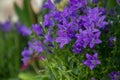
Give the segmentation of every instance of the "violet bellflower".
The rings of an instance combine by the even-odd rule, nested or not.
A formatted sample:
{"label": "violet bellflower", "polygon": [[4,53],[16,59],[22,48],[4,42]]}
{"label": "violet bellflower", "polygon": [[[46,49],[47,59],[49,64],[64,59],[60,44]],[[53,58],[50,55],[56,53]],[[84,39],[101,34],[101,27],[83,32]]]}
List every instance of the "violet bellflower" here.
{"label": "violet bellflower", "polygon": [[87,0],[69,0],[71,5],[73,6],[71,6],[71,10],[73,10],[73,11],[81,8],[85,6],[86,4],[87,6]]}
{"label": "violet bellflower", "polygon": [[29,50],[25,48],[24,49],[21,54],[22,54],[23,59],[22,60],[24,65],[27,65],[30,58],[33,53],[33,51],[31,50]]}
{"label": "violet bellflower", "polygon": [[20,27],[20,33],[24,36],[28,36],[32,34],[32,30],[30,29],[25,25],[24,25]]}
{"label": "violet bellflower", "polygon": [[43,9],[47,9],[46,8],[51,10],[55,10],[56,9],[54,5],[51,1],[52,0],[47,0],[43,6]]}
{"label": "violet bellflower", "polygon": [[56,42],[60,43],[60,48],[63,48],[64,45],[68,44],[71,40],[70,36],[69,38],[66,32],[65,34],[62,30],[59,30],[58,33],[59,37],[56,38]]}
{"label": "violet bellflower", "polygon": [[49,29],[48,34],[45,35],[45,41],[44,39],[45,44],[47,42],[53,42],[53,38],[51,36],[51,29],[50,31]]}
{"label": "violet bellflower", "polygon": [[42,26],[35,24],[32,25],[34,31],[37,35],[42,36],[44,35],[44,31],[42,27]]}
{"label": "violet bellflower", "polygon": [[120,71],[116,72],[118,71],[114,71],[109,74],[109,75],[111,79],[112,80],[120,80]]}
{"label": "violet bellflower", "polygon": [[51,14],[46,14],[44,18],[44,26],[50,26],[50,27],[54,26],[54,23],[52,19],[51,18]]}
{"label": "violet bellflower", "polygon": [[90,35],[91,39],[90,37],[90,48],[92,48],[96,45],[94,44],[100,44],[102,42],[99,38],[100,36],[100,32],[96,32],[98,33],[92,34]]}
{"label": "violet bellflower", "polygon": [[101,64],[101,63],[98,59],[98,53],[94,53],[94,55],[92,57],[90,54],[86,54],[86,56],[88,60],[84,61],[84,63],[85,65],[90,67],[91,71],[92,70],[99,64]]}
{"label": "violet bellflower", "polygon": [[35,52],[40,53],[44,51],[44,48],[41,42],[41,41],[34,40],[33,42],[28,42],[29,46],[29,48],[33,49]]}
{"label": "violet bellflower", "polygon": [[10,20],[8,20],[3,23],[2,24],[1,22],[0,29],[5,32],[9,32],[10,31],[12,26],[10,22]]}
{"label": "violet bellflower", "polygon": [[[106,27],[104,26],[108,24],[105,20],[106,16],[105,15],[101,15],[104,13],[100,11],[98,7],[96,7],[92,9],[90,8],[88,8],[87,11],[88,13],[87,14],[88,20],[92,21],[94,24],[94,26],[97,26],[98,28],[102,28]],[[86,23],[87,23],[87,22],[86,21]]]}
{"label": "violet bellflower", "polygon": [[[81,44],[81,49],[82,47],[85,48],[86,48],[89,44],[91,49],[92,48],[97,44],[100,44],[102,42],[99,38],[100,34],[100,32],[93,32],[90,30],[80,30],[80,34],[76,34],[77,40],[75,46],[77,44]],[[75,47],[74,46],[74,48],[75,48]]]}

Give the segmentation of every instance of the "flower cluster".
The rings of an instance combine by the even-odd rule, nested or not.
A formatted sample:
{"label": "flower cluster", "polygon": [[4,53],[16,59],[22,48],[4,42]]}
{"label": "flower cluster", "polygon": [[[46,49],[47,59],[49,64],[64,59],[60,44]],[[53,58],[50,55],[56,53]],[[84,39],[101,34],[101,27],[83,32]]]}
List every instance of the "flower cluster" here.
{"label": "flower cluster", "polygon": [[[38,55],[43,52],[46,51],[52,53],[52,48],[54,48],[54,43],[60,43],[60,48],[64,48],[64,46],[68,44],[68,46],[70,42],[74,42],[73,46],[70,46],[74,49],[72,51],[75,53],[82,53],[82,50],[88,48],[92,49],[92,48],[96,47],[96,45],[101,43],[103,41],[100,39],[101,29],[103,29],[108,24],[105,20],[105,18],[106,18],[104,9],[100,9],[97,7],[93,8],[87,7],[87,0],[69,0],[69,5],[67,5],[65,9],[62,11],[57,10],[53,3],[52,4],[51,0],[47,0],[47,2],[43,5],[42,9],[49,9],[49,12],[44,16],[44,20],[43,24],[39,25],[35,24],[32,25],[33,30],[38,37],[33,39],[28,43],[29,45],[29,49],[33,50],[33,53],[37,53]],[[98,55],[96,52],[93,57],[88,54],[85,56],[89,59],[83,63],[86,65],[91,67],[89,68],[92,69],[96,66],[96,65],[101,63],[98,59]],[[28,33],[29,36],[32,32],[31,32],[23,27],[23,34]],[[57,32],[57,36],[56,34]],[[25,30],[25,33],[24,31]]]}

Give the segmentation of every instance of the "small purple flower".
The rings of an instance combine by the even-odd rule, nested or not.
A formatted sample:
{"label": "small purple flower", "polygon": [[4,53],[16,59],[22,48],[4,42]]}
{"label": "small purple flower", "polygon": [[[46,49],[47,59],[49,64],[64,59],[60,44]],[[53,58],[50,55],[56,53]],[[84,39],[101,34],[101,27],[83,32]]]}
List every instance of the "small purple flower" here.
{"label": "small purple flower", "polygon": [[65,45],[69,43],[71,41],[70,37],[67,36],[67,33],[62,32],[62,30],[59,30],[58,33],[59,37],[56,38],[56,42],[60,43],[60,48],[61,48]]}
{"label": "small purple flower", "polygon": [[116,41],[116,37],[113,36],[109,38],[110,43],[111,42],[115,42]]}
{"label": "small purple flower", "polygon": [[44,49],[42,43],[40,41],[34,40],[34,42],[28,42],[29,46],[29,48],[30,48],[37,52],[38,53],[40,53],[44,51]]}
{"label": "small purple flower", "polygon": [[120,80],[120,71],[116,72],[117,71],[114,71],[109,74],[109,75],[112,80]]}
{"label": "small purple flower", "polygon": [[56,38],[56,42],[60,43],[60,48],[64,48],[62,47],[70,42],[70,38],[66,36],[61,37],[63,36]]}
{"label": "small purple flower", "polygon": [[32,34],[32,33],[31,29],[30,29],[26,27],[28,26],[24,25],[20,27],[20,33],[24,36],[28,36]]}
{"label": "small purple flower", "polygon": [[28,65],[30,58],[31,57],[23,57],[22,60],[24,65]]}
{"label": "small purple flower", "polygon": [[37,24],[33,24],[32,26],[34,31],[37,35],[42,36],[44,35],[44,32],[42,26],[41,26]]}
{"label": "small purple flower", "polygon": [[73,11],[83,7],[87,4],[87,0],[69,0],[71,5],[72,5],[71,7],[71,11],[72,9]]}
{"label": "small purple flower", "polygon": [[50,26],[50,27],[54,26],[54,23],[52,19],[51,18],[51,14],[46,14],[44,18],[44,26]]}
{"label": "small purple flower", "polygon": [[22,60],[24,65],[27,65],[30,58],[33,53],[33,51],[31,50],[29,50],[25,48],[24,49],[21,54],[22,54],[23,59]]}
{"label": "small purple flower", "polygon": [[94,44],[99,44],[103,42],[99,39],[100,33],[101,32],[96,32],[98,33],[92,34],[90,36],[90,48],[92,48],[96,45]]}
{"label": "small purple flower", "polygon": [[45,41],[44,39],[45,44],[47,42],[53,42],[53,38],[51,36],[51,31],[49,30],[47,35],[45,35]]}
{"label": "small purple flower", "polygon": [[98,28],[103,28],[107,25],[109,24],[105,21],[104,21],[106,17],[107,16],[102,16],[98,19],[98,23],[97,21],[96,26],[100,27]]}
{"label": "small purple flower", "polygon": [[43,9],[47,8],[51,10],[55,10],[56,9],[54,4],[50,1],[52,0],[47,0],[43,6]]}
{"label": "small purple flower", "polygon": [[82,52],[82,48],[81,50],[82,46],[82,43],[77,42],[79,43],[75,44],[73,51],[75,54],[78,54]]}
{"label": "small purple flower", "polygon": [[90,67],[91,71],[92,70],[99,64],[101,64],[101,63],[98,59],[98,53],[94,53],[94,55],[92,57],[90,54],[86,54],[86,56],[88,60],[84,61],[84,64]]}
{"label": "small purple flower", "polygon": [[0,23],[1,25],[0,24],[0,29],[2,29],[2,31],[6,32],[10,31],[12,26],[11,25],[10,21],[8,20],[3,23]]}
{"label": "small purple flower", "polygon": [[115,36],[111,36],[109,39],[110,47],[113,47],[114,46],[114,42],[117,40]]}
{"label": "small purple flower", "polygon": [[28,57],[32,55],[33,53],[33,51],[31,50],[29,50],[25,48],[24,49],[22,52],[22,56],[24,57]]}

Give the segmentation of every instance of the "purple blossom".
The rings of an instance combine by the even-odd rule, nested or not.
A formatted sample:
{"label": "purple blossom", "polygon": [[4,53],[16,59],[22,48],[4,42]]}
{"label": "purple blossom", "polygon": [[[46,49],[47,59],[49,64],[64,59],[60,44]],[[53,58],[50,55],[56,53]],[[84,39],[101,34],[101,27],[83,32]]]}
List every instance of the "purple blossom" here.
{"label": "purple blossom", "polygon": [[71,7],[71,11],[72,9],[73,11],[83,7],[87,4],[87,0],[69,0],[71,5],[72,5]]}
{"label": "purple blossom", "polygon": [[47,35],[45,35],[45,41],[44,39],[45,44],[47,42],[53,42],[53,38],[51,36],[51,31],[49,30]]}
{"label": "purple blossom", "polygon": [[98,32],[96,32],[89,30],[80,30],[80,32],[79,30],[80,34],[76,34],[77,39],[76,44],[81,44],[81,47],[86,48],[89,44],[91,49],[92,48],[97,44],[100,44],[102,42],[99,38],[100,34],[99,30]]}
{"label": "purple blossom", "polygon": [[20,33],[24,36],[28,36],[32,34],[32,33],[31,29],[30,29],[26,27],[28,26],[24,25],[20,27],[19,26]]}
{"label": "purple blossom", "polygon": [[98,20],[98,22],[96,22],[96,26],[101,27],[99,28],[103,28],[107,25],[109,24],[105,21],[104,21],[106,17],[107,16],[101,16]]}
{"label": "purple blossom", "polygon": [[43,9],[47,8],[51,10],[55,10],[56,9],[54,5],[51,1],[52,0],[47,0],[43,6]]}
{"label": "purple blossom", "polygon": [[5,32],[6,32],[10,31],[12,26],[9,20],[5,21],[4,23],[0,23],[0,29]]}
{"label": "purple blossom", "polygon": [[24,65],[28,65],[30,58],[31,57],[23,57],[23,59],[22,60]]}
{"label": "purple blossom", "polygon": [[60,48],[63,48],[63,46],[69,43],[71,39],[67,36],[61,36],[56,38],[56,42],[60,43]]}
{"label": "purple blossom", "polygon": [[120,0],[116,0],[117,4],[120,4]]}
{"label": "purple blossom", "polygon": [[86,56],[88,60],[84,61],[84,64],[90,67],[91,71],[92,70],[99,64],[101,64],[101,63],[98,59],[98,53],[94,53],[94,55],[92,57],[90,54],[86,54]]}
{"label": "purple blossom", "polygon": [[67,36],[67,33],[63,33],[62,29],[61,31],[60,29],[58,32],[59,37],[56,38],[56,42],[60,43],[60,48],[61,48],[65,45],[69,43],[71,41],[70,37]]}
{"label": "purple blossom", "polygon": [[41,26],[37,24],[33,24],[32,26],[34,31],[37,35],[42,36],[44,35],[44,32],[42,26]]}
{"label": "purple blossom", "polygon": [[117,71],[114,71],[109,74],[109,75],[112,80],[120,80],[120,71],[116,72]]}
{"label": "purple blossom", "polygon": [[40,53],[44,51],[44,49],[42,43],[39,41],[35,40],[32,42],[28,42],[29,46],[29,48],[31,48],[32,49],[38,53]]}
{"label": "purple blossom", "polygon": [[50,27],[54,26],[54,23],[52,19],[51,21],[51,14],[46,14],[44,18],[44,26],[50,26]]}
{"label": "purple blossom", "polygon": [[75,44],[73,51],[74,53],[78,54],[82,52],[82,43],[77,43],[79,44]]}
{"label": "purple blossom", "polygon": [[24,57],[28,57],[32,55],[33,53],[33,51],[31,50],[29,50],[25,48],[22,53],[23,58]]}
{"label": "purple blossom", "polygon": [[109,38],[110,43],[111,42],[115,42],[116,41],[116,37],[112,36]]}
{"label": "purple blossom", "polygon": [[[104,28],[106,24],[107,25],[108,24],[105,20],[106,16],[105,15],[101,15],[104,13],[100,11],[98,7],[96,7],[92,9],[90,8],[87,9],[88,13],[87,16],[89,18],[86,18],[92,22],[88,22],[91,23],[93,22],[95,24],[93,25],[99,28]],[[87,23],[86,21],[85,23]]]}
{"label": "purple blossom", "polygon": [[27,65],[30,58],[33,53],[33,51],[31,50],[29,50],[25,48],[22,52],[21,54],[22,54],[23,59],[22,60],[24,65]]}
{"label": "purple blossom", "polygon": [[102,42],[99,38],[100,34],[100,32],[98,32],[94,34],[89,35],[91,36],[90,41],[90,48],[92,48],[96,45],[94,44],[100,44]]}

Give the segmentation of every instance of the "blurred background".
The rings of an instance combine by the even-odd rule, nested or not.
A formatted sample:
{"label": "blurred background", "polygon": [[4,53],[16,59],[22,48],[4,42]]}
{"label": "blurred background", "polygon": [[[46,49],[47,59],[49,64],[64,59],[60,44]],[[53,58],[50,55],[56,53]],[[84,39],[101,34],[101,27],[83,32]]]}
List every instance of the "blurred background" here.
{"label": "blurred background", "polygon": [[[21,78],[28,73],[24,74],[26,73],[23,74],[21,57],[21,53],[25,45],[26,47],[27,45],[28,37],[25,37],[20,34],[17,30],[16,28],[18,23],[21,25],[28,25],[26,26],[30,27],[32,23],[37,23],[37,18],[36,20],[37,14],[38,12],[39,14],[41,3],[42,5],[42,0],[0,0],[0,80],[31,80],[26,78],[24,79]],[[30,73],[28,76],[25,77],[29,77]],[[36,6],[33,6],[34,5]]]}
{"label": "blurred background", "polygon": [[[41,15],[45,14],[45,12],[39,12],[41,11],[41,7],[43,3],[46,0],[0,0],[0,80],[35,80],[32,78],[36,77],[33,68],[30,68],[24,71],[25,68],[27,67],[23,66],[22,61],[21,53],[25,46],[27,47],[27,43],[29,38],[28,36],[24,36],[20,33],[19,28],[20,27],[24,26],[24,25],[30,29],[32,24],[40,23]],[[57,0],[56,4],[57,2],[58,4],[59,0]],[[54,2],[54,0],[51,1]],[[43,16],[42,17],[43,19]]]}

